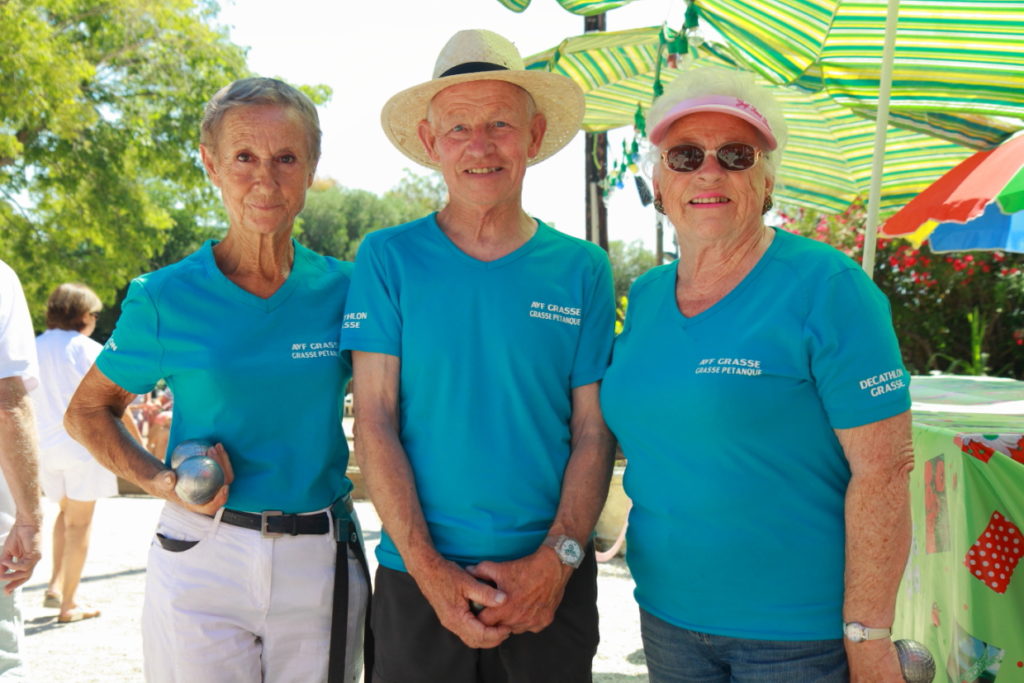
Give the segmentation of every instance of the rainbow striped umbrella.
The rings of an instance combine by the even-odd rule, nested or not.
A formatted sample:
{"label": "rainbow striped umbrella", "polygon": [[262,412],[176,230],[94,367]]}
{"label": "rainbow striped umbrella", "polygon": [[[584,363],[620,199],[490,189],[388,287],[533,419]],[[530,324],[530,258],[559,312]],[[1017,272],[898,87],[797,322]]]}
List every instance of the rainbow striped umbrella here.
{"label": "rainbow striped umbrella", "polygon": [[1001,249],[1024,253],[1024,135],[1014,137],[997,148],[976,153],[949,171],[889,219],[882,228],[880,233],[891,236],[907,236],[913,234],[916,240],[929,238],[933,251],[957,251],[977,249]]}
{"label": "rainbow striped umbrella", "polygon": [[[980,149],[991,148],[1024,126],[1024,0],[900,0],[893,65],[892,91],[889,98],[890,123]],[[879,103],[879,87],[888,0],[695,0],[702,21],[723,37],[743,65],[773,82],[828,93],[836,102],[873,118]]]}
{"label": "rainbow striped umbrella", "polygon": [[[658,82],[665,84],[686,74],[694,66],[710,64],[737,69],[742,60],[729,48],[705,43],[697,47],[681,47],[679,34],[667,28],[651,27],[624,31],[586,34],[566,39],[556,47],[525,59],[528,68],[556,71],[576,81],[584,91],[586,100],[585,129],[593,133],[635,123],[638,110],[647,111]],[[784,107],[790,128],[790,140],[783,155],[775,196],[782,201],[828,212],[841,212],[858,196],[866,194],[870,183],[875,123],[833,100],[828,94],[768,83],[762,79],[762,84],[771,88]],[[881,207],[892,210],[902,206],[936,178],[970,154],[970,149],[917,132],[889,127]],[[674,56],[671,50],[688,50],[684,56]]]}

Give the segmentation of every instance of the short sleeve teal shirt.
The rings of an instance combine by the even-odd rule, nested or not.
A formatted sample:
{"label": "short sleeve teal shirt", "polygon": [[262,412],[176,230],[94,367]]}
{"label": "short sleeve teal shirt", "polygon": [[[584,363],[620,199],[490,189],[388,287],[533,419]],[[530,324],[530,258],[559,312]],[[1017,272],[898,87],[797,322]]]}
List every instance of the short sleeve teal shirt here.
{"label": "short sleeve teal shirt", "polygon": [[293,241],[295,257],[290,277],[269,299],[260,298],[237,287],[215,266],[211,240],[186,259],[132,281],[115,330],[98,359],[97,366],[112,381],[132,393],[146,393],[163,377],[175,396],[169,448],[183,440],[200,438],[223,442],[235,474],[227,507],[247,511],[278,510],[291,513],[323,509],[352,488],[345,474],[349,451],[341,425],[344,389],[351,377],[350,360],[339,349],[339,336],[352,265],[317,254]]}
{"label": "short sleeve teal shirt", "polygon": [[[342,335],[342,348],[399,356],[400,360],[400,438],[413,470],[419,498],[435,547],[448,559],[465,564],[522,557],[538,548],[553,520],[560,498],[563,473],[570,454],[571,389],[601,380],[607,366],[613,333],[614,307],[610,265],[604,252],[596,245],[563,234],[540,222],[535,235],[516,251],[489,263],[470,257],[455,246],[431,217],[369,234],[360,247]],[[380,563],[401,571],[405,567],[386,530],[377,551]]]}
{"label": "short sleeve teal shirt", "polygon": [[909,384],[893,329],[887,299],[852,260],[826,245],[776,229],[772,245],[745,279],[709,310],[684,318],[675,304],[676,262],[655,268],[634,282],[624,330],[615,341],[613,360],[602,385],[602,409],[627,458],[624,486],[633,502],[627,536],[627,557],[636,585],[636,597],[643,609],[682,628],[740,638],[776,640],[815,640],[841,637],[844,557],[844,498],[851,471],[833,429],[867,425],[910,409]]}

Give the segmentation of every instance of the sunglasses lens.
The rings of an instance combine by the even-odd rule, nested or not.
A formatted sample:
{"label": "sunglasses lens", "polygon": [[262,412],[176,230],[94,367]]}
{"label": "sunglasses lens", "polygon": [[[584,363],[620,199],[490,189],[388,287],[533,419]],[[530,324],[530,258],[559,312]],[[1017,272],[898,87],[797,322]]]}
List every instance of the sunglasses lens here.
{"label": "sunglasses lens", "polygon": [[[757,162],[757,149],[747,143],[727,143],[716,150],[716,157],[722,168],[731,171],[741,171],[749,169]],[[677,172],[693,172],[699,169],[705,160],[705,150],[695,145],[683,144],[669,149],[664,155],[665,164],[670,169]]]}
{"label": "sunglasses lens", "polygon": [[666,165],[672,170],[678,172],[692,172],[697,170],[702,164],[704,160],[704,153],[703,149],[694,145],[679,145],[670,149],[666,152],[664,157]]}
{"label": "sunglasses lens", "polygon": [[716,155],[719,162],[723,168],[732,171],[740,171],[748,169],[752,167],[756,161],[757,155],[754,147],[744,143],[729,143],[719,148]]}

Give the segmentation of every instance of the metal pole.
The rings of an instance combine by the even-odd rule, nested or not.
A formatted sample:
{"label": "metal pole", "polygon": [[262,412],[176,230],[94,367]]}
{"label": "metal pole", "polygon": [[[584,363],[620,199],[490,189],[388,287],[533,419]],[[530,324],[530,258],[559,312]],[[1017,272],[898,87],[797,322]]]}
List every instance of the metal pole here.
{"label": "metal pole", "polygon": [[661,213],[656,213],[656,250],[655,259],[656,265],[661,265],[664,261],[664,238],[663,217]]}
{"label": "metal pole", "polygon": [[[603,133],[585,133],[586,220],[588,239],[600,245],[603,249],[608,250],[607,218],[607,210],[601,196],[601,188],[607,176],[607,135]],[[585,25],[584,32],[604,31],[606,29],[605,12],[592,16],[584,17]]]}
{"label": "metal pole", "polygon": [[874,153],[866,223],[862,266],[869,277],[873,277],[876,250],[877,230],[882,174],[884,170],[884,158],[890,99],[896,31],[898,18],[899,0],[889,0],[886,24],[885,39],[880,78]]}

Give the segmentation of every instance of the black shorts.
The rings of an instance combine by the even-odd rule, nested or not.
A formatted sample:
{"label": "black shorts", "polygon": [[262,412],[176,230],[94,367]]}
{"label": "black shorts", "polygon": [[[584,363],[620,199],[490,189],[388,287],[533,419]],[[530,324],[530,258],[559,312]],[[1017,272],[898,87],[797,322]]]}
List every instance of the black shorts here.
{"label": "black shorts", "polygon": [[497,647],[490,649],[469,648],[454,634],[443,627],[411,576],[404,572],[378,567],[375,578],[371,621],[375,646],[373,683],[592,683],[592,661],[598,647],[597,570],[594,550],[591,544],[581,566],[573,572],[552,623],[540,633],[513,634]]}

